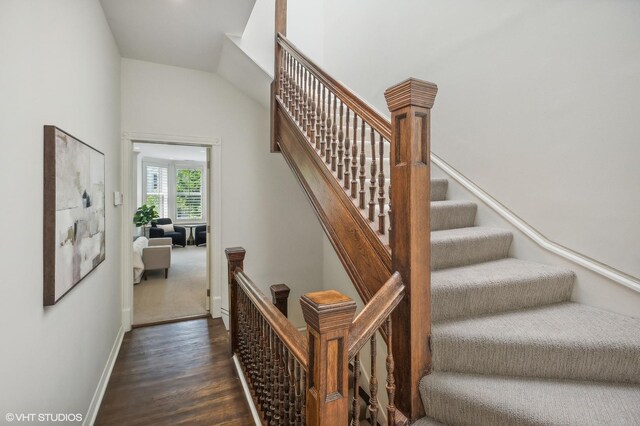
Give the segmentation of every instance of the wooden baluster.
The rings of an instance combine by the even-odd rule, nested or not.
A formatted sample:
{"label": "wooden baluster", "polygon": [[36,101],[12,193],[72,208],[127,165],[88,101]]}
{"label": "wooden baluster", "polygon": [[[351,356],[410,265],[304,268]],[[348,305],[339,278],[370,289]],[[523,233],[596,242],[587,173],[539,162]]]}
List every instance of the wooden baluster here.
{"label": "wooden baluster", "polygon": [[270,349],[271,357],[269,366],[270,370],[271,384],[272,382],[270,400],[271,422],[276,425],[279,423],[278,401],[279,391],[278,373],[277,350],[277,337],[274,330],[271,328],[270,339]]}
{"label": "wooden baluster", "polygon": [[322,113],[320,116],[320,120],[322,121],[322,125],[320,127],[320,158],[324,153],[325,147],[327,144],[326,136],[327,132],[327,117],[326,102],[325,104],[326,98],[326,93],[327,91],[323,84],[322,89]]}
{"label": "wooden baluster", "polygon": [[289,378],[290,382],[289,387],[289,410],[288,425],[295,425],[295,399],[296,401],[295,392],[295,365],[297,362],[290,352],[289,361]]}
{"label": "wooden baluster", "polygon": [[307,99],[307,136],[312,144],[313,142],[312,133],[314,129],[312,122],[313,115],[312,110],[314,104],[313,101],[313,96],[314,92],[312,89],[312,81],[313,77],[310,71],[308,70],[309,79],[307,89],[308,94]]}
{"label": "wooden baluster", "polygon": [[344,164],[344,179],[343,186],[347,191],[350,187],[351,173],[351,143],[349,135],[350,123],[350,110],[347,105],[346,110],[345,124],[346,132],[344,142],[345,153]]}
{"label": "wooden baluster", "polygon": [[254,389],[257,389],[259,382],[259,351],[260,347],[259,340],[260,327],[259,322],[260,314],[257,308],[253,305],[253,327],[254,333],[252,341],[252,345],[254,348],[254,355],[252,360],[252,364],[253,370],[252,378],[254,385]]}
{"label": "wooden baluster", "polygon": [[358,175],[358,137],[357,129],[358,131],[358,116],[354,111],[353,126],[353,136],[354,138],[352,147],[351,182],[351,196],[353,199],[357,199],[358,187],[358,183],[357,179]]}
{"label": "wooden baluster", "polygon": [[369,201],[368,205],[369,209],[369,219],[372,223],[375,219],[375,208],[376,204],[375,197],[376,189],[377,171],[376,154],[375,133],[373,127],[371,127],[370,132],[371,157],[370,172],[371,177],[369,181]]}
{"label": "wooden baluster", "polygon": [[287,105],[289,113],[294,117],[293,111],[294,113],[295,107],[295,74],[294,59],[290,54],[289,61],[289,88],[288,105]]}
{"label": "wooden baluster", "polygon": [[255,384],[255,366],[256,352],[257,350],[254,339],[255,337],[255,310],[252,302],[249,303],[248,316],[248,337],[249,354],[248,371],[249,375],[248,379],[249,385],[253,388]]}
{"label": "wooden baluster", "polygon": [[278,133],[276,115],[278,104],[276,99],[276,95],[282,92],[282,74],[281,70],[283,66],[282,60],[284,59],[284,50],[278,42],[278,32],[286,37],[287,29],[287,0],[275,0],[275,17],[274,28],[275,32],[274,55],[274,78],[270,85],[270,116],[271,120],[270,133],[270,152],[280,152],[276,137]]}
{"label": "wooden baluster", "polygon": [[229,321],[230,351],[232,355],[235,354],[238,346],[238,318],[237,311],[238,307],[237,303],[238,289],[238,285],[235,276],[236,270],[243,270],[243,263],[246,252],[242,247],[234,247],[225,249],[225,253],[228,261],[228,280],[229,286],[228,291],[230,316]]}
{"label": "wooden baluster", "polygon": [[280,70],[278,78],[278,94],[282,99],[284,95],[285,68],[285,66],[284,59],[285,53],[286,52],[282,51],[279,54],[279,63],[278,65]]}
{"label": "wooden baluster", "polygon": [[392,218],[392,191],[393,181],[391,180],[389,187],[388,193],[388,197],[389,205],[387,215],[389,220],[388,221],[389,225],[388,227],[388,231],[389,245],[391,245],[391,241],[393,240],[393,236],[392,231],[393,233]]}
{"label": "wooden baluster", "polygon": [[[322,114],[323,108],[321,96],[321,91],[322,85],[319,80],[317,83],[317,91],[315,112],[316,114],[315,122],[316,127],[315,138],[315,146],[316,150],[321,150],[321,142],[324,137],[321,137],[322,121]],[[324,92],[323,88],[322,90],[323,94]]]}
{"label": "wooden baluster", "polygon": [[293,83],[292,102],[293,104],[291,110],[293,114],[294,121],[298,122],[299,108],[299,92],[298,88],[299,74],[299,67],[297,62],[294,58],[293,63]]}
{"label": "wooden baluster", "polygon": [[359,196],[359,209],[365,209],[365,183],[366,179],[365,170],[366,159],[365,154],[365,124],[364,120],[361,120],[361,131],[360,162],[359,181],[360,185]]}
{"label": "wooden baluster", "polygon": [[278,338],[279,354],[279,374],[278,378],[280,383],[279,390],[279,404],[280,420],[280,424],[285,425],[288,417],[288,413],[286,411],[286,405],[288,401],[288,394],[285,393],[285,389],[287,384],[287,381],[285,377],[285,373],[287,365],[286,361],[284,343]]}
{"label": "wooden baluster", "polygon": [[352,409],[352,418],[351,425],[355,426],[359,426],[360,408],[360,403],[359,392],[360,386],[359,382],[360,378],[360,357],[359,353],[355,355],[354,360],[353,390]]}
{"label": "wooden baluster", "polygon": [[335,172],[337,169],[337,122],[336,118],[337,108],[337,97],[334,93],[333,104],[333,121],[331,131],[331,170]]}
{"label": "wooden baluster", "polygon": [[292,366],[291,361],[293,357],[287,348],[283,346],[283,361],[285,366],[284,373],[284,403],[283,424],[291,424],[290,416],[291,412],[291,395],[292,391],[291,384],[291,372]]}
{"label": "wooden baluster", "polygon": [[337,160],[338,164],[337,169],[338,180],[343,180],[344,162],[344,140],[343,117],[343,104],[341,100],[340,104],[339,115],[338,140],[338,148],[337,153],[338,157]]}
{"label": "wooden baluster", "polygon": [[368,409],[370,417],[370,422],[373,426],[377,424],[378,404],[377,396],[378,386],[376,372],[376,359],[377,355],[376,344],[376,336],[374,333],[370,340],[371,348],[371,366],[370,389],[370,401]]}
{"label": "wooden baluster", "polygon": [[291,59],[288,52],[283,49],[284,55],[284,77],[283,75],[284,82],[282,99],[286,108],[289,109],[289,89],[290,83],[289,63]]}
{"label": "wooden baluster", "polygon": [[309,116],[310,130],[309,137],[310,143],[315,144],[316,122],[316,80],[314,76],[312,79],[313,85],[310,84],[311,95],[309,99]]}
{"label": "wooden baluster", "polygon": [[273,383],[271,371],[271,348],[272,332],[271,327],[267,324],[265,344],[266,344],[265,350],[266,350],[265,362],[264,366],[265,372],[265,382],[266,386],[265,393],[265,406],[263,410],[266,422],[270,425],[272,418],[272,399]]}
{"label": "wooden baluster", "polygon": [[430,217],[430,113],[437,91],[437,85],[414,79],[408,79],[386,90],[385,95],[391,115],[391,171],[393,215],[397,218],[402,213],[402,220],[392,219],[392,238],[390,242],[392,250],[392,270],[401,273],[407,296],[400,303],[393,313],[393,346],[394,356],[403,361],[397,372],[398,409],[412,422],[425,415],[418,388],[421,378],[431,370],[431,355],[429,347],[431,332],[431,244]]}
{"label": "wooden baluster", "polygon": [[385,214],[384,210],[385,200],[385,188],[386,180],[384,170],[384,140],[381,134],[379,136],[379,162],[378,189],[378,205],[379,209],[378,220],[378,230],[381,234],[385,234]]}
{"label": "wooden baluster", "polygon": [[260,313],[254,305],[253,310],[253,331],[252,345],[254,348],[253,354],[252,365],[253,370],[252,377],[253,384],[254,389],[257,389],[258,383],[258,376],[259,372],[258,368],[259,352],[259,343],[258,339],[259,333],[259,319]]}
{"label": "wooden baluster", "polygon": [[301,367],[297,361],[295,364],[295,419],[295,425],[300,426],[302,423],[302,412],[303,414],[302,405],[302,400],[304,391],[304,387],[302,386]]}
{"label": "wooden baluster", "polygon": [[298,73],[297,96],[296,98],[297,102],[297,111],[296,120],[298,125],[302,126],[303,106],[303,68],[302,64],[298,63]]}
{"label": "wooden baluster", "polygon": [[391,317],[389,316],[385,323],[385,327],[387,335],[387,356],[386,360],[387,380],[386,386],[388,399],[387,416],[389,425],[395,425],[395,414],[396,410],[395,405],[395,381],[394,374],[395,366],[392,347],[391,343],[392,339],[392,330]]}
{"label": "wooden baluster", "polygon": [[261,410],[262,404],[262,371],[261,369],[263,361],[262,332],[263,325],[262,322],[262,317],[258,313],[257,318],[257,328],[256,343],[257,356],[255,362],[256,367],[255,390],[255,394],[258,405]]}
{"label": "wooden baluster", "polygon": [[306,421],[312,425],[344,425],[348,423],[349,404],[348,393],[348,341],[349,327],[352,323],[356,307],[355,302],[346,296],[336,291],[332,290],[304,294],[300,301],[304,317],[307,324],[308,364],[309,376],[306,391]]}
{"label": "wooden baluster", "polygon": [[301,372],[301,384],[302,388],[301,397],[301,425],[306,425],[307,421],[307,395],[306,391],[307,387],[307,378],[306,371],[302,369]]}
{"label": "wooden baluster", "polygon": [[331,98],[332,94],[330,90],[328,90],[327,109],[327,118],[326,123],[327,123],[325,147],[325,162],[330,165],[331,157],[331,132],[332,128],[331,105]]}
{"label": "wooden baluster", "polygon": [[262,411],[265,415],[268,410],[268,395],[269,391],[268,370],[269,361],[270,355],[269,351],[268,342],[269,326],[265,318],[262,319],[263,325],[262,345],[263,351],[263,355],[261,369],[262,393],[261,397],[262,401]]}
{"label": "wooden baluster", "polygon": [[301,110],[302,120],[301,120],[303,132],[309,137],[308,114],[308,92],[307,88],[308,84],[307,79],[308,81],[308,70],[303,67],[302,71],[303,75],[302,84],[302,94],[301,103],[302,101]]}
{"label": "wooden baluster", "polygon": [[280,368],[280,361],[279,356],[280,342],[278,337],[274,331],[272,338],[272,359],[273,379],[274,385],[272,399],[273,425],[279,425],[281,421],[280,398],[281,391]]}

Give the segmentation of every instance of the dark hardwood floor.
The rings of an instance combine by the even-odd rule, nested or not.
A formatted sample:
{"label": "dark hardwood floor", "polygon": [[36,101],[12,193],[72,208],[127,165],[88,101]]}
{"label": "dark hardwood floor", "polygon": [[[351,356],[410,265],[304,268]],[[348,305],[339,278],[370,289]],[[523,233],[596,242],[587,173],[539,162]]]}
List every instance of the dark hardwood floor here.
{"label": "dark hardwood floor", "polygon": [[97,417],[95,425],[254,425],[252,417],[229,353],[228,334],[221,319],[208,318],[134,329],[126,334]]}

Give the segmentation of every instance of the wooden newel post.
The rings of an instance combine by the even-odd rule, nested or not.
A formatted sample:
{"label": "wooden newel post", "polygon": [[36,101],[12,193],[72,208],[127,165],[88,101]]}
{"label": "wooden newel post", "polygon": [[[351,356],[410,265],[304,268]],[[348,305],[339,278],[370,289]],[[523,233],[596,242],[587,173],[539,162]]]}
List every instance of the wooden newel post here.
{"label": "wooden newel post", "polygon": [[301,299],[301,304],[307,327],[309,358],[306,397],[306,423],[311,426],[318,425],[346,425],[348,421],[349,406],[348,387],[348,331],[353,319],[356,308],[355,302],[348,297],[334,290],[306,294]]}
{"label": "wooden newel post", "polygon": [[288,297],[290,292],[290,288],[285,284],[275,284],[270,286],[270,289],[272,297],[272,302],[285,317],[288,317]]}
{"label": "wooden newel post", "polygon": [[276,100],[276,95],[278,94],[281,81],[282,64],[281,61],[282,57],[281,48],[277,41],[277,36],[279,32],[286,37],[287,30],[287,0],[276,0],[275,9],[275,25],[274,44],[275,48],[274,53],[274,79],[271,84],[271,142],[270,144],[271,152],[280,152],[276,138],[277,133],[276,124],[276,109],[277,105]]}
{"label": "wooden newel post", "polygon": [[431,299],[430,278],[431,274],[430,209],[430,113],[437,91],[436,84],[411,78],[385,90],[385,96],[391,114],[391,133],[392,233],[390,242],[392,251],[392,270],[400,272],[405,286],[406,296],[393,314],[393,350],[395,358],[399,360],[397,371],[397,406],[412,422],[425,414],[418,388],[419,380],[431,370],[431,355],[429,345],[431,330]]}
{"label": "wooden newel post", "polygon": [[237,269],[243,269],[243,263],[246,252],[242,247],[225,248],[225,252],[228,262],[228,278],[229,324],[230,345],[231,355],[235,354],[238,347],[238,322],[237,301],[238,285],[235,276]]}

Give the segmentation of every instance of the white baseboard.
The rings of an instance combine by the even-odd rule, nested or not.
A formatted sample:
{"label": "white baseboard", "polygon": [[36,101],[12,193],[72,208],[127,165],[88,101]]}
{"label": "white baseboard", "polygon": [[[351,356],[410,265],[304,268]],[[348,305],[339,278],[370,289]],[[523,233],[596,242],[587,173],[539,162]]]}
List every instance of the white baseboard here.
{"label": "white baseboard", "polygon": [[221,308],[221,317],[225,326],[225,327],[228,331],[229,327],[229,313],[227,308]]}
{"label": "white baseboard", "polygon": [[243,372],[236,355],[235,354],[232,358],[239,378],[241,382],[244,392],[247,401],[249,406],[256,426],[261,426],[260,417],[255,406],[249,387]]}
{"label": "white baseboard", "polygon": [[221,317],[222,308],[221,297],[219,296],[215,296],[211,298],[212,302],[212,306],[210,311],[212,315],[213,318],[216,318]]}
{"label": "white baseboard", "polygon": [[122,325],[118,332],[105,366],[97,387],[86,415],[84,419],[83,426],[92,426],[95,421],[103,398],[121,346],[124,335],[124,328]]}

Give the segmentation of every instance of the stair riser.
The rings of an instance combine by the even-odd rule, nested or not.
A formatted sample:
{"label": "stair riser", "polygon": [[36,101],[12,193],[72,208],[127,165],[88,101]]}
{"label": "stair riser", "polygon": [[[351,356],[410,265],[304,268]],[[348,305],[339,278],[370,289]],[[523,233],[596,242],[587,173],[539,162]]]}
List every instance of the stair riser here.
{"label": "stair riser", "polygon": [[464,203],[466,204],[446,205],[435,204],[431,206],[431,230],[434,231],[470,227],[474,225],[476,215],[477,207],[474,203]]}
{"label": "stair riser", "polygon": [[432,236],[432,255],[431,262],[432,270],[438,270],[448,268],[468,265],[500,259],[507,257],[512,239],[511,233],[502,233],[473,240],[469,239],[461,240],[456,239],[450,240],[435,240]]}
{"label": "stair riser", "polygon": [[640,364],[637,352],[631,349],[609,347],[605,353],[600,353],[595,349],[586,350],[581,346],[562,345],[561,347],[548,345],[535,341],[515,342],[466,341],[444,338],[439,335],[435,325],[432,337],[433,363],[433,371],[454,371],[460,373],[474,373],[488,375],[519,376],[558,379],[608,381],[627,383],[640,383]]}
{"label": "stair riser", "polygon": [[445,271],[434,272],[432,279],[432,293],[433,321],[439,321],[457,318],[471,317],[488,314],[528,308],[567,301],[570,297],[573,286],[574,277],[572,273],[544,279],[534,278],[527,278],[499,284],[491,283],[491,285],[448,288],[444,289],[438,285],[439,274]]}

